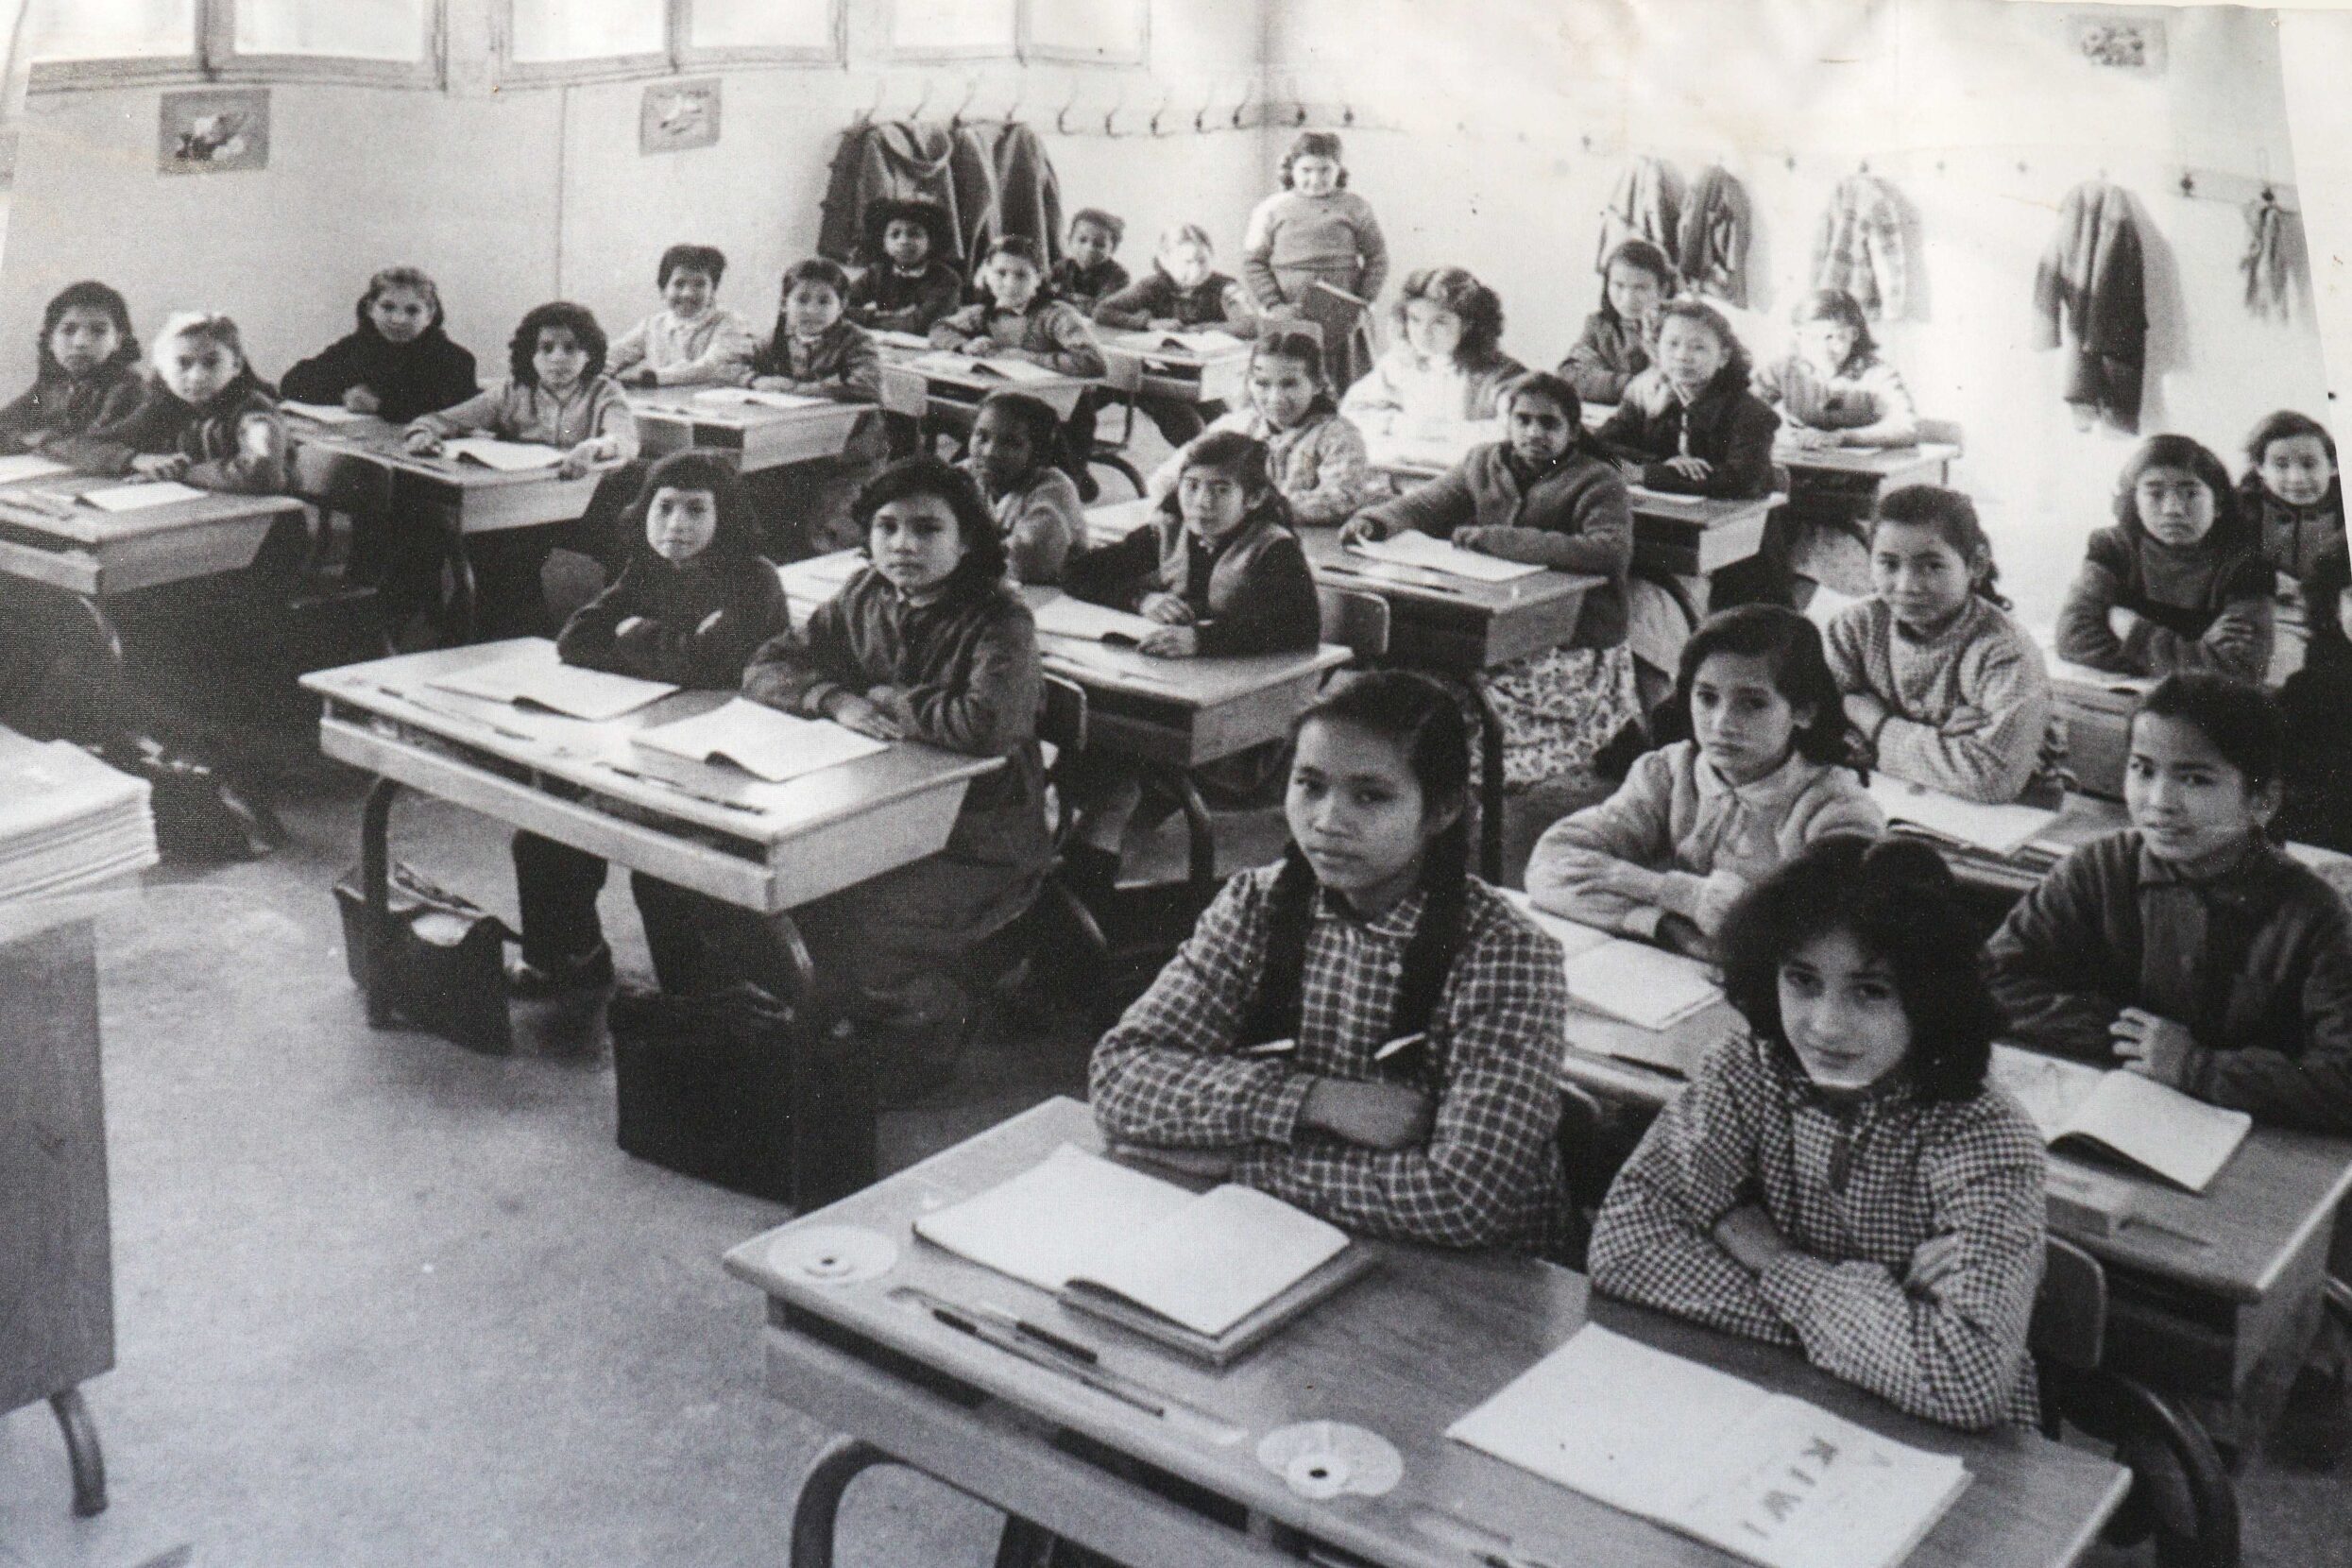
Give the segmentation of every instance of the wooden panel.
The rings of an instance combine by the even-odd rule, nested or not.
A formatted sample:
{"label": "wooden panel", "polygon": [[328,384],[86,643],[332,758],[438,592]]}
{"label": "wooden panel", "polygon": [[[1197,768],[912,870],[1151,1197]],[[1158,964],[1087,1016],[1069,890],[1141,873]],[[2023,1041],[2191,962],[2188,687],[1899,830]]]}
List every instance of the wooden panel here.
{"label": "wooden panel", "polygon": [[102,575],[99,561],[92,552],[80,547],[48,548],[0,536],[0,572],[22,580],[40,583],[70,592],[97,596]]}
{"label": "wooden panel", "polygon": [[59,1392],[111,1368],[114,1356],[110,1233],[95,968],[91,924],[84,919],[0,945],[0,1412]]}

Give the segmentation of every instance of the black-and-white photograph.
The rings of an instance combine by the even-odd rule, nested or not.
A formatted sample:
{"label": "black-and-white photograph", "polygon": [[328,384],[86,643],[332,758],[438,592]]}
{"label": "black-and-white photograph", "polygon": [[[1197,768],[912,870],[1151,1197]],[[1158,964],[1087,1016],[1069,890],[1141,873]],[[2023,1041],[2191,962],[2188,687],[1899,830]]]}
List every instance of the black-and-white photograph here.
{"label": "black-and-white photograph", "polygon": [[2334,420],[2352,352],[2352,4],[2268,9],[2095,0],[0,0],[0,1568],[2352,1568],[2352,573]]}

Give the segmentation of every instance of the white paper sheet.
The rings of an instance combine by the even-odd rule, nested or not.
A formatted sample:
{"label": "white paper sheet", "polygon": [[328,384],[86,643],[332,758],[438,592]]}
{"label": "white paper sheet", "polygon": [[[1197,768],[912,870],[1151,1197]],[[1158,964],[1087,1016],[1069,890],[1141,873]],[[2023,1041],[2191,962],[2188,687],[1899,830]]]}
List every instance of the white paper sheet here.
{"label": "white paper sheet", "polygon": [[9,485],[73,471],[68,465],[57,462],[38,453],[22,453],[0,456],[0,485]]}
{"label": "white paper sheet", "polygon": [[428,684],[438,689],[494,701],[530,705],[575,718],[601,721],[626,714],[677,690],[673,685],[561,664],[553,643],[541,640],[489,663],[435,679]]}
{"label": "white paper sheet", "polygon": [[954,376],[982,380],[996,379],[1021,384],[1031,384],[1059,379],[1056,372],[1028,362],[997,357],[984,359],[946,351],[934,351],[909,362],[912,367]]}
{"label": "white paper sheet", "polygon": [[1034,608],[1035,624],[1040,635],[1093,641],[1122,638],[1138,641],[1160,627],[1145,617],[1089,603],[1064,593]]}
{"label": "white paper sheet", "polygon": [[1975,803],[1934,789],[1895,778],[1882,770],[1873,773],[1868,792],[1891,823],[1907,824],[1951,841],[1981,847],[2000,855],[2009,855],[2044,834],[2055,820],[2057,812],[2024,805]]}
{"label": "white paper sheet", "polygon": [[349,409],[338,404],[324,404],[285,400],[278,405],[282,411],[322,425],[338,426],[365,421],[374,417]]}
{"label": "white paper sheet", "polygon": [[1122,1239],[1156,1224],[1194,1201],[1194,1195],[1181,1185],[1139,1173],[1072,1146],[1065,1146],[1029,1170],[974,1198],[915,1219],[915,1234],[962,1256],[1049,1291],[1058,1291],[1092,1260],[1113,1253]]}
{"label": "white paper sheet", "polygon": [[1547,570],[1542,566],[1514,562],[1463,549],[1414,530],[1404,530],[1385,540],[1355,543],[1348,548],[1371,559],[1427,570],[1482,582],[1500,583],[1535,575]]}
{"label": "white paper sheet", "polygon": [[797,717],[737,697],[706,714],[633,732],[628,739],[635,746],[699,761],[730,764],[767,782],[775,783],[849,762],[886,749],[886,743],[829,722]]}
{"label": "white paper sheet", "polygon": [[825,406],[828,400],[810,395],[747,388],[713,387],[693,394],[693,401],[716,408],[740,407],[758,407],[788,411]]}
{"label": "white paper sheet", "polygon": [[135,512],[204,498],[207,491],[174,481],[159,481],[105,487],[83,492],[79,498],[82,503],[109,513]]}
{"label": "white paper sheet", "polygon": [[444,441],[442,450],[446,455],[470,461],[498,471],[526,471],[554,467],[561,461],[563,453],[553,447],[533,443],[511,442],[486,437],[464,437]]}
{"label": "white paper sheet", "polygon": [[1586,949],[1567,962],[1566,972],[1572,997],[1579,1005],[1648,1030],[1664,1031],[1717,1000],[1722,995],[1702,965],[1690,958],[1644,944],[1614,937]]}

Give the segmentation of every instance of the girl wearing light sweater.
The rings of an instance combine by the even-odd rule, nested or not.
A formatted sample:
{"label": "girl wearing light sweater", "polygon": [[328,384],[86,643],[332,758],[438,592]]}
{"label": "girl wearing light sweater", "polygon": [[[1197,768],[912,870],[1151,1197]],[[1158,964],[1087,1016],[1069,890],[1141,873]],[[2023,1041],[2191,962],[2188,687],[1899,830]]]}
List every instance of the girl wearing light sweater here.
{"label": "girl wearing light sweater", "polygon": [[1295,138],[1282,163],[1283,190],[1259,204],[1246,225],[1242,278],[1262,314],[1310,322],[1321,335],[1328,377],[1334,387],[1346,388],[1361,374],[1369,355],[1364,352],[1362,314],[1380,293],[1389,270],[1388,247],[1371,204],[1348,188],[1340,138],[1329,132],[1304,131]]}
{"label": "girl wearing light sweater", "polygon": [[1498,295],[1463,267],[1442,266],[1414,271],[1406,279],[1394,313],[1398,339],[1363,378],[1347,389],[1340,410],[1362,426],[1388,419],[1413,425],[1486,420],[1496,415],[1502,391],[1525,369],[1499,349],[1504,315]]}
{"label": "girl wearing light sweater", "polygon": [[1840,610],[1825,629],[1829,658],[1849,717],[1875,750],[1878,765],[1895,776],[1978,802],[2014,801],[2036,776],[2053,710],[2053,696],[2042,656],[2033,639],[2007,615],[1987,540],[1968,497],[1942,487],[1915,485],[1883,496],[1870,526],[1872,596]]}
{"label": "girl wearing light sweater", "polygon": [[1693,954],[1710,955],[1728,912],[1740,896],[1815,840],[1839,833],[1878,836],[1885,824],[1850,764],[1855,742],[1814,626],[1784,606],[1747,605],[1722,612],[1702,624],[1683,650],[1676,693],[1696,736],[1640,757],[1614,796],[1556,823],[1541,839],[1527,866],[1526,888],[1539,908]]}
{"label": "girl wearing light sweater", "polygon": [[[1325,380],[1321,347],[1314,335],[1296,327],[1276,327],[1255,342],[1246,374],[1248,406],[1219,417],[1203,435],[1237,433],[1266,445],[1274,486],[1288,503],[1295,526],[1334,526],[1346,521],[1365,499],[1368,456],[1362,435],[1338,409]],[[1177,450],[1150,477],[1146,492],[1155,500],[1172,491],[1198,439]]]}

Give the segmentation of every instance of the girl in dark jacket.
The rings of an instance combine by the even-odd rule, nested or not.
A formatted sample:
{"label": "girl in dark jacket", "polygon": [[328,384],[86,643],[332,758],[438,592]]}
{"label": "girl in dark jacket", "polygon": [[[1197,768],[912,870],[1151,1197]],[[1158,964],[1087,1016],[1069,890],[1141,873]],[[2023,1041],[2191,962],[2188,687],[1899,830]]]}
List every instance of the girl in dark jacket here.
{"label": "girl in dark jacket", "polygon": [[355,330],[286,371],[280,390],[286,401],[342,407],[401,424],[466,401],[478,391],[475,356],[446,336],[442,303],[434,280],[418,268],[395,265],[376,272],[355,309]]}
{"label": "girl in dark jacket", "polygon": [[0,411],[0,451],[38,453],[80,469],[92,467],[91,430],[126,420],[145,397],[140,352],[124,297],[107,283],[84,280],[60,290],[46,306],[37,347],[38,366],[34,386]]}
{"label": "girl in dark jacket", "polygon": [[1628,481],[1654,490],[1728,499],[1762,498],[1772,490],[1772,445],[1781,418],[1749,390],[1750,361],[1727,319],[1710,304],[1680,298],[1660,308],[1653,365],[1630,382],[1614,415],[1595,433],[1600,442],[1615,454]]}

